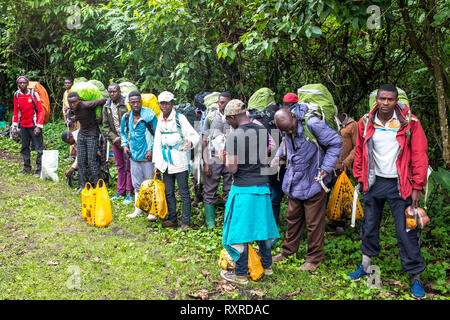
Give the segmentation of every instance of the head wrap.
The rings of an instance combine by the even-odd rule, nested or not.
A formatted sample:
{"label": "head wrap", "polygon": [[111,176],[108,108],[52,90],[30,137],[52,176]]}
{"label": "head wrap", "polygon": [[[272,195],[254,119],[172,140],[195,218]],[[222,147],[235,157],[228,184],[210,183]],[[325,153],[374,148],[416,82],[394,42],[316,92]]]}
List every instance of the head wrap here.
{"label": "head wrap", "polygon": [[16,84],[18,84],[21,79],[25,80],[28,84],[29,81],[28,78],[24,76],[19,76],[16,80]]}

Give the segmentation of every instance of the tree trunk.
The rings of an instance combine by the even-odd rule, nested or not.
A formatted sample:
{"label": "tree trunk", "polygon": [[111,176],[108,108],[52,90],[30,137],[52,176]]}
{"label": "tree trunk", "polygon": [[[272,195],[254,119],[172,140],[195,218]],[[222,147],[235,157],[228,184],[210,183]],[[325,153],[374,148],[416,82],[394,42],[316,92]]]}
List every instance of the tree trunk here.
{"label": "tree trunk", "polygon": [[450,169],[450,154],[448,136],[448,128],[447,111],[449,100],[446,88],[449,87],[447,74],[442,65],[439,53],[437,40],[438,32],[432,25],[436,4],[433,0],[427,3],[422,2],[423,9],[427,12],[422,31],[425,36],[426,41],[420,42],[416,36],[416,30],[413,29],[412,22],[408,9],[407,1],[400,0],[399,5],[401,9],[401,14],[405,24],[410,43],[429,71],[435,80],[435,84],[438,106],[442,145],[442,157],[445,163],[446,168]]}

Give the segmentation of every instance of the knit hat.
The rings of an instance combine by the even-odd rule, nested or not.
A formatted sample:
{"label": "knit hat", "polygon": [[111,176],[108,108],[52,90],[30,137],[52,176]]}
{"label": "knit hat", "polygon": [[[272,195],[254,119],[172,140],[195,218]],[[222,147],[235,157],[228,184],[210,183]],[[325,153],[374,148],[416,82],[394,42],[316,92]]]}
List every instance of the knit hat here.
{"label": "knit hat", "polygon": [[292,93],[287,93],[283,98],[283,102],[290,103],[297,103],[298,101],[298,96],[296,94]]}

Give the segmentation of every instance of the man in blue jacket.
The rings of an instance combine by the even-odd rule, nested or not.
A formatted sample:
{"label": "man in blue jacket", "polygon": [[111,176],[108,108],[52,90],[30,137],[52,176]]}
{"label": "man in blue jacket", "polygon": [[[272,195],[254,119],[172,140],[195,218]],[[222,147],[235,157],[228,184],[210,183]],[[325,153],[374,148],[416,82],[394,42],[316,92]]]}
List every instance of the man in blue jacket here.
{"label": "man in blue jacket", "polygon": [[[157,118],[153,110],[146,108],[142,108],[142,103],[141,94],[136,91],[129,92],[129,104],[132,110],[124,114],[121,120],[121,145],[125,154],[130,158],[130,168],[133,187],[135,191],[135,203],[136,203],[141,185],[144,180],[152,179],[154,174],[154,164],[152,163],[154,134],[157,124]],[[135,212],[126,216],[133,219],[143,211],[135,206]],[[148,219],[153,221],[157,218],[153,215],[149,214]]]}
{"label": "man in blue jacket", "polygon": [[[308,127],[317,140],[320,148],[306,139],[301,123],[309,107],[304,104],[296,104],[290,109],[281,109],[275,113],[275,122],[277,126],[283,133],[283,140],[275,158],[271,161],[271,166],[276,166],[281,158],[287,161],[287,167],[282,186],[283,192],[288,195],[287,221],[288,225],[286,234],[281,253],[273,258],[274,262],[280,261],[292,254],[295,254],[298,250],[301,234],[306,226],[308,232],[307,236],[308,246],[304,264],[300,267],[300,271],[314,271],[319,267],[323,254],[325,226],[325,215],[327,194],[323,187],[331,180],[331,173],[340,154],[342,147],[341,137],[323,121],[316,117],[310,117],[307,123]],[[286,153],[285,155],[283,145],[285,145]]]}

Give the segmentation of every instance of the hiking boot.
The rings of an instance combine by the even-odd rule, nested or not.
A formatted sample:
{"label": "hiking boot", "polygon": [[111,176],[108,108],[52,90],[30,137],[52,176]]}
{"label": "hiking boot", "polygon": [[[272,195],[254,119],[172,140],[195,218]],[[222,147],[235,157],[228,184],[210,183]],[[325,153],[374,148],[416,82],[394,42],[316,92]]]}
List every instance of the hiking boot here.
{"label": "hiking boot", "polygon": [[277,255],[272,258],[272,262],[279,262],[287,258],[281,253]]}
{"label": "hiking boot", "polygon": [[177,222],[175,222],[170,220],[166,220],[162,222],[162,226],[164,227],[175,228],[177,227]]}
{"label": "hiking boot", "polygon": [[300,266],[300,271],[305,271],[312,272],[316,270],[320,265],[320,263],[316,264],[308,263],[310,262],[306,262]]}
{"label": "hiking boot", "polygon": [[415,279],[411,285],[411,293],[414,298],[418,299],[422,299],[426,297],[425,291],[423,286],[419,280]]}
{"label": "hiking boot", "polygon": [[358,281],[362,278],[361,277],[368,275],[370,273],[366,273],[363,268],[363,265],[361,264],[356,271],[353,272],[348,274],[348,275],[352,281]]}
{"label": "hiking boot", "polygon": [[29,169],[24,169],[17,174],[19,175],[30,174],[31,172],[31,170]]}
{"label": "hiking boot", "polygon": [[264,275],[272,275],[273,273],[273,268],[271,267],[267,268],[264,268]]}
{"label": "hiking boot", "polygon": [[248,282],[247,276],[239,276],[235,275],[234,271],[221,270],[220,274],[222,278],[228,281],[242,285],[246,285]]}

